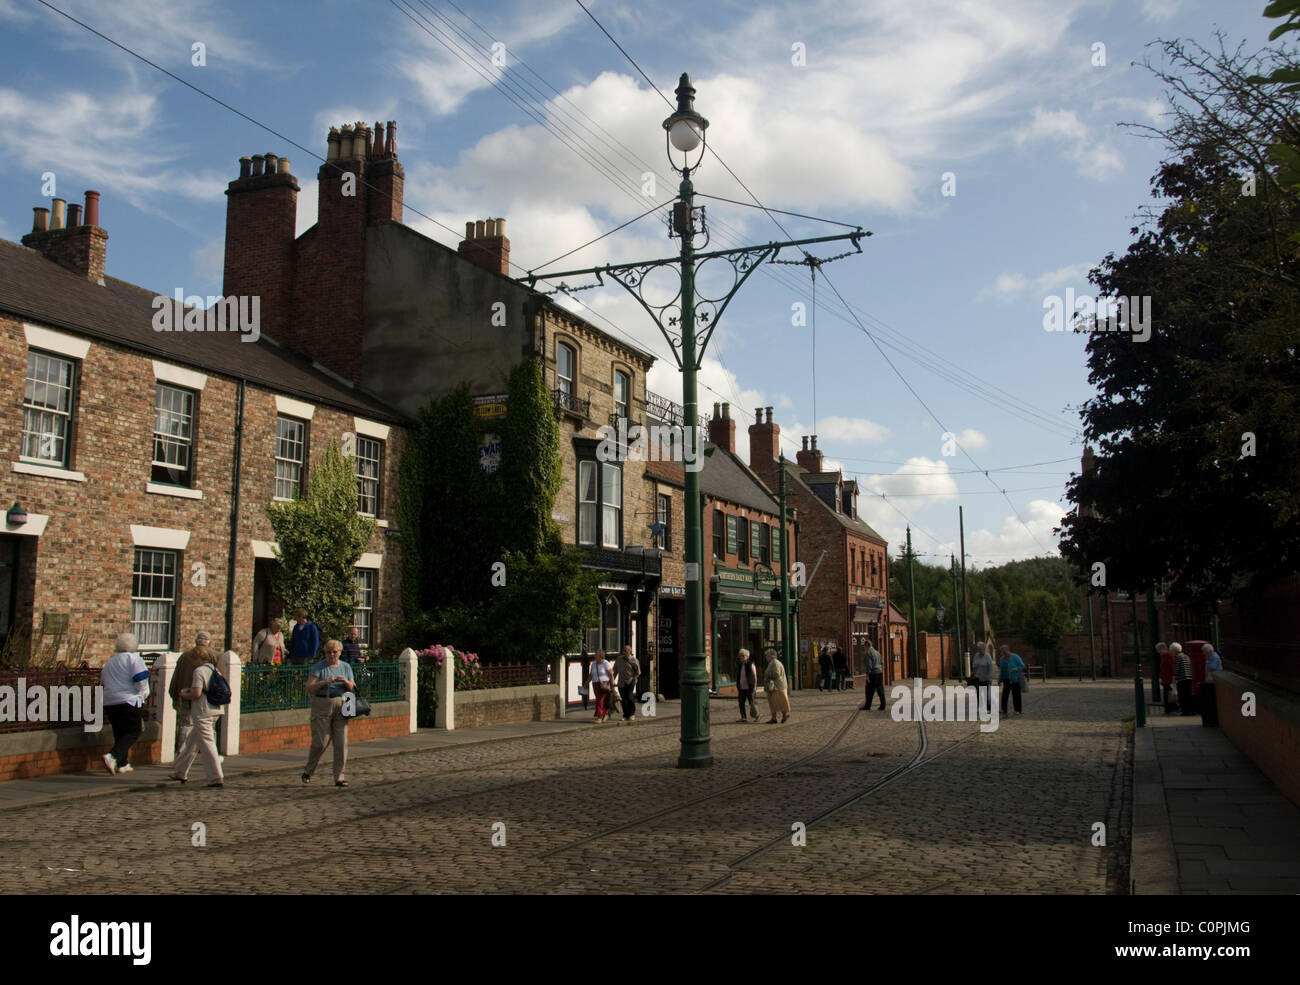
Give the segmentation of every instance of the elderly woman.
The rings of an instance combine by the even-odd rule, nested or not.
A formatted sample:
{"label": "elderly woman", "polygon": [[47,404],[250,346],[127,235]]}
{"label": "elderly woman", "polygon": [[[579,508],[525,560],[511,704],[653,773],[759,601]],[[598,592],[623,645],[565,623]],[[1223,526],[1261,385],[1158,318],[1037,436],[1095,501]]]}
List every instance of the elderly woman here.
{"label": "elderly woman", "polygon": [[114,654],[101,668],[102,703],[114,734],[114,746],[102,758],[106,768],[110,774],[133,772],[128,760],[130,748],[141,735],[143,728],[144,704],[150,693],[150,674],[138,652],[137,638],[128,632],[117,637]]}
{"label": "elderly woman", "polygon": [[282,631],[282,621],[278,618],[272,618],[269,622],[267,627],[258,633],[253,642],[252,663],[267,664],[277,665],[282,663],[286,652],[286,646]]}
{"label": "elderly woman", "polygon": [[208,779],[207,787],[223,787],[224,781],[215,736],[216,721],[224,712],[223,706],[209,703],[208,694],[213,676],[216,671],[214,654],[206,646],[196,646],[194,650],[196,665],[191,678],[191,685],[180,690],[180,696],[189,703],[192,727],[176,760],[172,778],[184,783],[188,781],[188,773],[196,757],[202,755]]}
{"label": "elderly woman", "polygon": [[343,645],[340,641],[331,639],[325,643],[322,660],[311,666],[306,684],[307,693],[312,696],[311,715],[311,732],[312,740],[308,759],[302,775],[302,783],[308,784],[328,742],[333,742],[333,771],[337,788],[349,786],[343,775],[346,763],[348,718],[343,715],[343,695],[355,691],[356,686],[352,666],[340,660]]}
{"label": "elderly woman", "polygon": [[777,713],[782,714],[781,723],[787,722],[790,717],[790,707],[787,694],[787,679],[784,667],[778,658],[775,648],[768,647],[764,654],[768,661],[765,671],[764,684],[769,704],[771,717],[766,724],[777,724]]}

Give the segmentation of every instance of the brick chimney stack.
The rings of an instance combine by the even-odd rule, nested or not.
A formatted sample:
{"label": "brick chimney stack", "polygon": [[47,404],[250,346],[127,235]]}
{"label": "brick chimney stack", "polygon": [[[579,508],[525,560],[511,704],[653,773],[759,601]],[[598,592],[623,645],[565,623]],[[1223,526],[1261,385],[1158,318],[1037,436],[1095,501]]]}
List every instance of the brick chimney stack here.
{"label": "brick chimney stack", "polygon": [[458,252],[481,267],[503,275],[510,276],[510,244],[505,235],[505,218],[495,218],[466,223],[466,238],[459,245]]}
{"label": "brick chimney stack", "polygon": [[715,445],[724,448],[730,453],[735,454],[735,441],[736,427],[735,420],[730,417],[730,403],[722,403],[719,410],[719,404],[715,403],[713,416],[709,422],[709,442]]}
{"label": "brick chimney stack", "polygon": [[33,230],[22,238],[22,244],[41,253],[47,258],[77,273],[98,284],[103,285],[106,260],[107,231],[99,227],[99,192],[87,190],[85,194],[84,221],[82,205],[74,203],[69,207],[64,199],[53,199],[51,210],[40,206],[34,209]]}
{"label": "brick chimney stack", "polygon": [[[755,415],[756,419],[754,424],[749,426],[750,450],[750,468],[756,475],[765,476],[772,473],[779,455],[780,428],[772,419],[772,407],[756,409]],[[764,410],[767,414],[764,421]]]}
{"label": "brick chimney stack", "polygon": [[269,154],[240,157],[240,175],[228,184],[223,291],[224,296],[260,297],[261,332],[286,345],[294,345],[293,290],[298,181],[290,172],[290,158]]}
{"label": "brick chimney stack", "polygon": [[811,449],[809,445],[809,439],[806,435],[803,439],[803,448],[796,454],[796,459],[799,466],[809,472],[814,474],[822,472],[823,455],[821,451],[817,449],[817,435],[812,435],[811,440]]}

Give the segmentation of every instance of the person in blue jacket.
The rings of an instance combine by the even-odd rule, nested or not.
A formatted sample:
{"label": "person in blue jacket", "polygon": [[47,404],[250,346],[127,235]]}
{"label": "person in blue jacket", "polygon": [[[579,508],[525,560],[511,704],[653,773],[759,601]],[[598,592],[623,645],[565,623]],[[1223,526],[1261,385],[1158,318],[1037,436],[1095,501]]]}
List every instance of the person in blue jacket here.
{"label": "person in blue jacket", "polygon": [[305,609],[299,608],[293,613],[296,620],[289,646],[289,663],[300,665],[314,662],[321,645],[321,636],[319,628],[314,622],[308,621]]}
{"label": "person in blue jacket", "polygon": [[1022,715],[1021,681],[1027,667],[1019,655],[1011,652],[1009,645],[1004,644],[1000,648],[1002,656],[999,662],[999,677],[1002,689],[1001,702],[1001,714],[1006,716],[1008,708],[1008,697],[1013,698],[1015,712]]}

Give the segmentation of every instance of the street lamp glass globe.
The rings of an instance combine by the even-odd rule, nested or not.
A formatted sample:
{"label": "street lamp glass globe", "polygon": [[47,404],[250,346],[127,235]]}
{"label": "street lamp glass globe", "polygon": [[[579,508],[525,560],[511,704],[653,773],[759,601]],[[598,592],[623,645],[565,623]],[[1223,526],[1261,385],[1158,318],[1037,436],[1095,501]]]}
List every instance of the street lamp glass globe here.
{"label": "street lamp glass globe", "polygon": [[673,123],[669,131],[669,137],[673,147],[682,152],[690,152],[698,148],[702,140],[702,136],[699,127],[694,121],[683,119]]}

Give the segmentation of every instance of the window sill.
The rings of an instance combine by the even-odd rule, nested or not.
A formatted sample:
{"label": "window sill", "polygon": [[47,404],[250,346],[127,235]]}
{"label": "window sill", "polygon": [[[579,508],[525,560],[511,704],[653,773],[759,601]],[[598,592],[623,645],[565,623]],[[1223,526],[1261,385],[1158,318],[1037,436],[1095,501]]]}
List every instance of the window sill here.
{"label": "window sill", "polygon": [[84,473],[57,467],[19,461],[11,463],[11,468],[14,473],[60,479],[69,481],[82,482],[86,481]]}
{"label": "window sill", "polygon": [[199,500],[204,498],[203,491],[184,487],[149,482],[145,485],[147,493]]}
{"label": "window sill", "polygon": [[379,528],[384,529],[389,528],[389,522],[385,519],[381,519],[372,514],[367,514],[357,510],[357,515],[362,518],[374,520]]}

